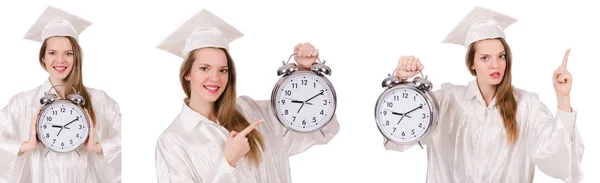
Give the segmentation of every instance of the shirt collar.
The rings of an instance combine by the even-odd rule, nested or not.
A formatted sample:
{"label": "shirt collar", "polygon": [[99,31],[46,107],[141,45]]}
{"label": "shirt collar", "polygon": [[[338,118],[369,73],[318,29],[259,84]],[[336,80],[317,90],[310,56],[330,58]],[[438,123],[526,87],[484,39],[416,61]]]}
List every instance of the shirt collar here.
{"label": "shirt collar", "polygon": [[[465,100],[469,100],[474,98],[483,103],[484,105],[485,103],[485,102],[479,89],[478,82],[477,84],[477,79],[472,79],[474,80],[470,81],[465,92],[464,98]],[[496,102],[496,97],[494,96],[489,106],[494,106]]]}
{"label": "shirt collar", "polygon": [[206,117],[198,112],[197,112],[190,108],[188,104],[190,102],[186,99],[184,99],[179,117],[180,117],[180,120],[183,125],[184,129],[188,131],[188,132],[195,128],[198,125],[202,123],[208,123],[219,124],[210,120]]}

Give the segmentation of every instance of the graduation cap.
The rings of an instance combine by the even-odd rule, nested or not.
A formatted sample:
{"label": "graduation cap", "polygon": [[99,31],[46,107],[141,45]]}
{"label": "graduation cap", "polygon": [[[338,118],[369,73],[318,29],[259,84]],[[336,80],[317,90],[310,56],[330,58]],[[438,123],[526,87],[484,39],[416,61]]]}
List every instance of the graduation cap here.
{"label": "graduation cap", "polygon": [[63,10],[50,6],[47,7],[47,8],[40,16],[37,20],[28,31],[25,36],[24,39],[35,41],[42,43],[48,38],[55,36],[67,36],[72,37],[77,40],[80,33],[92,24],[90,21],[69,13]]}
{"label": "graduation cap", "polygon": [[229,50],[229,43],[243,36],[243,33],[214,14],[205,9],[204,8],[185,22],[166,38],[155,47],[183,58],[185,58],[189,52],[200,48],[211,47],[221,48]]}
{"label": "graduation cap", "polygon": [[475,7],[468,15],[461,20],[461,21],[443,41],[443,43],[449,43],[461,45],[467,47],[474,42],[486,39],[497,38],[506,38],[504,31],[506,28],[517,21],[515,18],[481,7]]}

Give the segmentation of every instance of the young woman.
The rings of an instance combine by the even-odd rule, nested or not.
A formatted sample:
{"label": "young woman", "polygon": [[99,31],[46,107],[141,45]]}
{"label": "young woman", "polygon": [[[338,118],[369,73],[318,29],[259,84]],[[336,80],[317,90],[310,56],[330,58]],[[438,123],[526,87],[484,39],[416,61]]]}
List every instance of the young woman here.
{"label": "young woman", "polygon": [[[228,43],[244,35],[242,33],[210,12],[203,9],[157,47],[184,58],[180,71],[180,79],[183,90],[186,96],[180,113],[159,138],[156,147],[156,169],[159,183],[174,182],[211,182],[278,183],[291,182],[288,157],[305,151],[314,145],[327,143],[339,132],[339,125],[335,117],[323,129],[325,136],[320,132],[308,133],[297,133],[290,131],[283,137],[285,129],[274,116],[269,101],[262,100],[257,101],[245,96],[237,98],[236,91],[236,73],[234,61],[229,53]],[[308,69],[317,59],[318,51],[309,43],[297,45],[294,50],[297,63],[304,69]]]}
{"label": "young woman", "polygon": [[[78,34],[92,23],[53,7],[48,7],[24,38],[41,42],[42,44],[39,54],[39,62],[43,69],[49,73],[49,77],[38,87],[18,94],[12,97],[7,105],[0,112],[0,182],[120,182],[120,113],[119,105],[103,91],[85,87],[82,80],[82,50],[78,43]],[[40,98],[55,85],[65,85],[74,87],[86,101],[84,107],[90,120],[89,136],[82,148],[76,152],[64,153],[56,153],[50,152],[40,144],[36,137],[37,130],[36,121],[41,108]],[[63,98],[69,94],[76,93],[69,87],[56,86],[51,92]]]}
{"label": "young woman", "polygon": [[[548,175],[567,182],[579,182],[582,178],[581,163],[584,147],[575,124],[576,112],[570,105],[570,93],[572,77],[566,69],[568,54],[567,50],[563,63],[554,73],[552,79],[558,102],[558,108],[554,118],[536,94],[519,89],[511,85],[511,70],[512,62],[511,51],[505,39],[503,30],[517,20],[484,8],[475,8],[444,41],[469,47],[466,54],[466,67],[475,78],[466,86],[444,83],[442,88],[434,92],[440,106],[438,127],[422,142],[427,146],[428,160],[427,182],[511,182],[533,182],[535,166]],[[419,59],[412,56],[404,56],[399,59],[397,76],[401,78],[411,78],[424,69]],[[386,143],[386,149],[403,151],[413,146]]]}

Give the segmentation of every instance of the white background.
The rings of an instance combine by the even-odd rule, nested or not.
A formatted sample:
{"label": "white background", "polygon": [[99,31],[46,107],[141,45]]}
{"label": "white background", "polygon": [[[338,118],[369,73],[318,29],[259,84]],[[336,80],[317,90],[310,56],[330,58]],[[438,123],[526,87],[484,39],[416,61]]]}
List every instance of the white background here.
{"label": "white background", "polygon": [[[3,1],[0,5],[0,79],[0,106],[5,106],[12,95],[41,85],[48,75],[38,64],[39,43],[22,39],[28,29],[49,3],[90,20],[95,23],[80,35],[80,43],[84,51],[84,82],[86,86],[104,90],[121,104],[122,120],[122,140],[123,182],[155,182],[154,150],[157,138],[179,112],[184,95],[179,84],[178,73],[182,59],[155,48],[155,45],[201,8],[207,8],[242,31],[246,35],[231,44],[231,52],[238,69],[238,95],[247,95],[257,99],[269,99],[272,88],[277,80],[276,70],[292,52],[298,42],[311,42],[320,50],[321,56],[333,70],[331,79],[338,93],[338,118],[341,125],[341,132],[327,146],[316,146],[304,153],[290,158],[293,182],[425,182],[426,168],[426,151],[415,147],[404,153],[385,150],[373,116],[375,102],[382,90],[379,83],[393,71],[399,56],[412,54],[420,57],[426,68],[424,72],[434,83],[437,89],[443,81],[466,85],[472,78],[464,65],[465,47],[440,43],[447,33],[476,5],[490,8],[520,19],[506,31],[514,56],[513,84],[526,90],[538,93],[547,106],[555,113],[556,100],[551,81],[552,71],[560,65],[566,49],[572,48],[568,69],[572,72],[575,79],[572,91],[572,106],[579,111],[577,124],[586,146],[583,162],[584,182],[600,182],[599,163],[600,146],[595,141],[599,138],[596,105],[599,101],[595,90],[591,90],[598,78],[599,6],[575,2],[548,3],[544,1],[527,4],[522,1],[483,2],[465,1],[416,3],[412,2],[352,3],[348,2],[292,1],[288,2],[172,1],[149,2],[95,1],[62,1],[53,0],[40,2],[20,1]],[[559,182],[536,170],[535,182]]]}

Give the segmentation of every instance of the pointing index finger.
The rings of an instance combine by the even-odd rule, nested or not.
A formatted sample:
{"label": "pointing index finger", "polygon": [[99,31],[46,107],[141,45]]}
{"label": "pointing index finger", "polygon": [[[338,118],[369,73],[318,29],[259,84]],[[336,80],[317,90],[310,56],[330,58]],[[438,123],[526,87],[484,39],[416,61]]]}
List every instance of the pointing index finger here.
{"label": "pointing index finger", "polygon": [[237,134],[236,136],[245,136],[251,132],[253,130],[261,123],[262,123],[262,120],[260,120],[254,123],[251,123],[247,128]]}
{"label": "pointing index finger", "polygon": [[561,68],[566,69],[567,64],[568,60],[568,59],[570,52],[571,49],[568,49],[566,52],[564,57],[563,60],[561,67]]}

